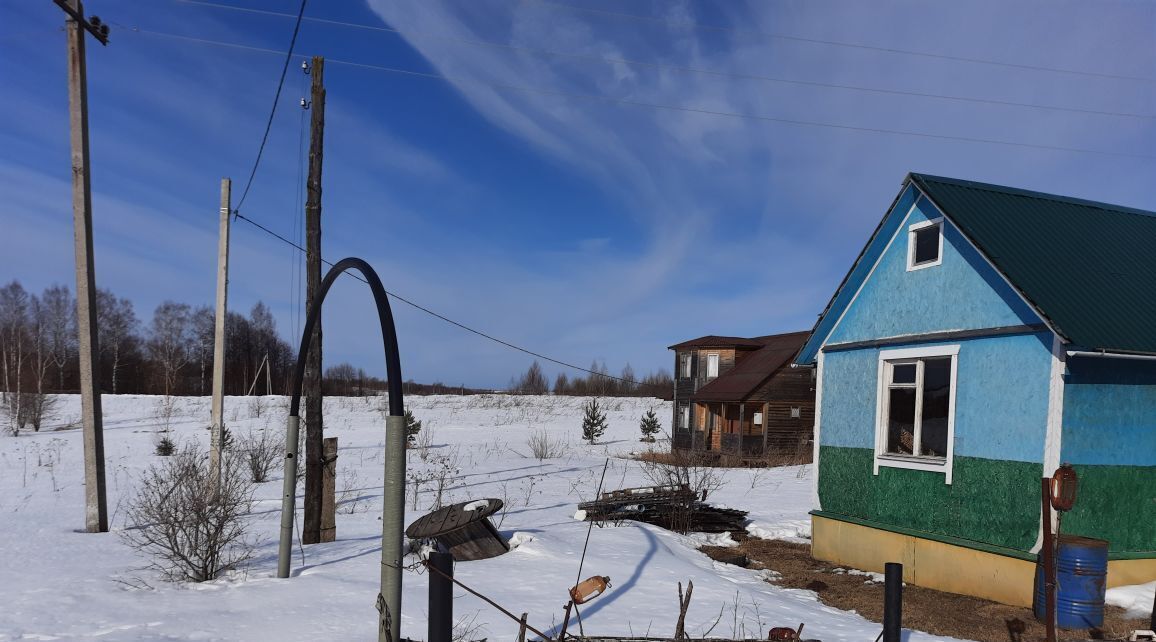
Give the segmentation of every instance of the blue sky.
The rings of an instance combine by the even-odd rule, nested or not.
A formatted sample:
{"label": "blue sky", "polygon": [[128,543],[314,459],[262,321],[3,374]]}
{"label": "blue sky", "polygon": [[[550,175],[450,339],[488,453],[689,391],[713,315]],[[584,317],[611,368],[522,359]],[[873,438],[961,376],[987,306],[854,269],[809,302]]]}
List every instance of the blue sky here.
{"label": "blue sky", "polygon": [[[667,345],[702,334],[756,335],[810,328],[910,170],[979,180],[1156,210],[1156,150],[1156,4],[1135,2],[987,3],[586,0],[371,0],[310,4],[306,16],[398,30],[360,29],[316,21],[303,22],[296,52],[326,56],[327,113],[322,242],[327,259],[358,255],[376,266],[387,288],[480,330],[584,367],[596,358],[616,372],[629,362],[638,373],[671,365]],[[113,24],[110,47],[88,46],[97,283],[134,300],[143,319],[165,298],[208,305],[214,294],[218,182],[229,175],[237,199],[257,149],[283,60],[276,54],[170,37],[174,35],[284,51],[292,30],[292,19],[171,0],[92,0],[85,8]],[[0,280],[18,279],[34,290],[56,282],[73,285],[63,13],[50,1],[0,0],[6,30],[0,38]],[[499,387],[530,364],[529,358],[395,302],[406,379]],[[308,116],[298,105],[309,84],[296,60],[290,68],[262,166],[242,212],[293,239],[300,235]],[[239,221],[232,236],[231,308],[245,312],[259,299],[271,306],[286,337],[299,331],[300,260],[295,251]],[[384,373],[371,302],[363,285],[344,279],[332,292],[325,316],[326,363],[345,361]],[[641,106],[633,103],[1108,152],[1079,153],[802,125]],[[1094,114],[773,82],[769,78],[1132,114],[1146,117]],[[225,0],[234,6],[293,14],[296,0]],[[895,49],[1020,64],[1022,68],[880,51]],[[435,79],[346,64],[351,62],[445,76]],[[877,49],[833,46],[799,38],[866,45]],[[1090,73],[1059,73],[1026,67],[1057,68]]]}

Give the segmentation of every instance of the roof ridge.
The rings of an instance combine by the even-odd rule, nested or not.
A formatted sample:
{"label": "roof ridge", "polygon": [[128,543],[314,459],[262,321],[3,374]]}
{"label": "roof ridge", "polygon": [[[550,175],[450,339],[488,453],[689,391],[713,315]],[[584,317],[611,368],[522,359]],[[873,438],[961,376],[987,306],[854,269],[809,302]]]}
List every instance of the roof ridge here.
{"label": "roof ridge", "polygon": [[1032,190],[977,181],[912,172],[910,176],[920,182],[926,181],[946,183],[968,188],[1000,193],[1013,196],[1087,207],[1120,214],[1139,216],[1156,221],[1156,212],[1133,207],[1108,203]]}

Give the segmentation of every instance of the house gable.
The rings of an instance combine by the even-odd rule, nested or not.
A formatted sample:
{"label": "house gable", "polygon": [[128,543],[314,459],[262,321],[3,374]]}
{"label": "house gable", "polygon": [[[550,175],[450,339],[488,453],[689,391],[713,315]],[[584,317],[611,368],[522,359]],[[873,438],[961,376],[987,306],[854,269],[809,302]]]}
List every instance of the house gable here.
{"label": "house gable", "polygon": [[[945,216],[925,196],[919,196],[905,212],[895,208],[888,215],[896,220],[885,226],[892,234],[887,238],[877,237],[871,243],[884,246],[873,268],[859,283],[855,294],[841,310],[828,312],[829,316],[837,312],[839,316],[819,345],[836,344],[946,332],[989,329],[1041,324],[1042,320],[1018,294],[957,229],[949,217]],[[922,269],[909,269],[910,229],[934,221],[942,221],[942,242],[938,264]]]}

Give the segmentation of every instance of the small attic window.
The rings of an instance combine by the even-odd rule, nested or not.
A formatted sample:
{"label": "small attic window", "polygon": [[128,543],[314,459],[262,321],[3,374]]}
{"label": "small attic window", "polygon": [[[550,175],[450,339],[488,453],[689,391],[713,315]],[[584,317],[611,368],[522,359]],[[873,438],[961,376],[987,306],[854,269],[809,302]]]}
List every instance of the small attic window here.
{"label": "small attic window", "polygon": [[939,265],[942,259],[942,218],[913,224],[909,227],[908,252],[908,271]]}

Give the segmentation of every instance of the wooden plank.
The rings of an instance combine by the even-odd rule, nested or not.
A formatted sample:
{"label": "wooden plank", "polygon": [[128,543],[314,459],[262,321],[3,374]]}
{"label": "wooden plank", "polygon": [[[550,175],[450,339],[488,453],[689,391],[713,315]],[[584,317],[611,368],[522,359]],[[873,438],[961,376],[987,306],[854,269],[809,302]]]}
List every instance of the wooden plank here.
{"label": "wooden plank", "polygon": [[321,522],[320,542],[333,542],[336,538],[336,466],[338,454],[338,437],[324,438],[323,445],[323,460],[322,489]]}

